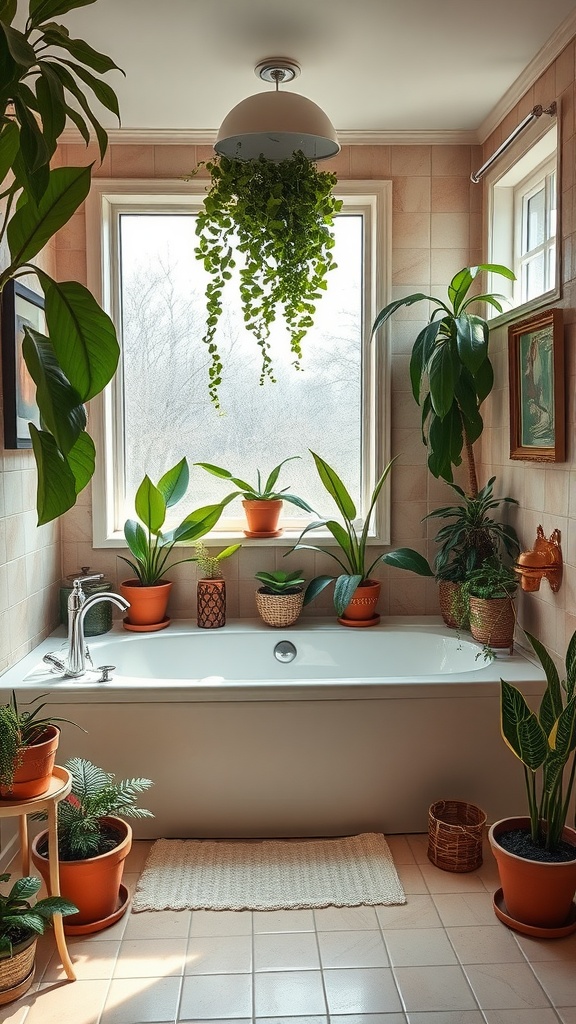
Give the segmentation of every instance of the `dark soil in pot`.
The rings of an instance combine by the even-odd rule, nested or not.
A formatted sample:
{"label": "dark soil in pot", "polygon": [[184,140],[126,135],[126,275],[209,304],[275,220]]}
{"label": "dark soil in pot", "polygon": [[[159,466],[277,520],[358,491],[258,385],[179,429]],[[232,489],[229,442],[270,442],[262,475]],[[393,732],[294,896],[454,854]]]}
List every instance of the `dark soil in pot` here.
{"label": "dark soil in pot", "polygon": [[558,847],[555,851],[551,851],[533,842],[530,832],[523,829],[515,829],[498,834],[497,843],[508,852],[522,858],[540,862],[561,863],[576,860],[576,848],[565,840],[561,840]]}

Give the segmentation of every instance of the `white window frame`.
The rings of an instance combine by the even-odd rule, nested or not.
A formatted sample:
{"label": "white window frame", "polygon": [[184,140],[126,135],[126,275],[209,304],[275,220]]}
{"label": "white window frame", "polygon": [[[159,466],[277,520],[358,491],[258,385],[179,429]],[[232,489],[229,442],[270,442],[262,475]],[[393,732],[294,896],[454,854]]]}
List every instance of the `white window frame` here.
{"label": "white window frame", "polygon": [[[521,304],[532,301],[526,297],[523,279],[523,270],[535,256],[543,252],[545,265],[545,279],[549,276],[548,265],[553,248],[557,260],[557,229],[553,235],[550,228],[553,200],[557,201],[557,170],[555,158],[551,158],[542,164],[514,188],[514,227],[515,231],[514,252],[514,269],[520,291]],[[527,241],[528,231],[528,220],[527,213],[529,200],[541,190],[544,192],[545,237],[543,242],[529,250]],[[545,291],[535,298],[540,299],[542,295],[553,290],[556,282],[552,282]]]}
{"label": "white window frame", "polygon": [[[378,310],[391,299],[391,233],[392,185],[390,181],[357,180],[340,182],[334,192],[352,211],[366,214],[364,264],[363,351],[362,472],[362,507],[367,508],[374,484],[390,457],[390,366],[388,333],[381,330],[378,342],[370,343],[370,329]],[[119,299],[116,233],[119,213],[128,209],[163,209],[173,212],[190,212],[190,197],[205,195],[206,181],[198,178],[190,182],[141,179],[94,179],[86,205],[87,267],[88,288],[118,324]],[[94,548],[125,548],[120,491],[123,478],[123,447],[120,442],[122,429],[121,416],[122,369],[121,364],[112,382],[90,405],[90,428],[96,442],[97,456],[92,491]],[[390,490],[387,486],[378,503],[371,530],[370,543],[390,544]],[[241,536],[244,546],[264,542],[245,539],[240,521],[227,521],[223,518],[210,536],[218,541]],[[284,518],[285,528],[282,538],[264,543],[291,547],[302,528],[302,522]],[[321,543],[330,543],[333,538],[327,533]],[[214,501],[222,494],[215,490]]]}
{"label": "white window frame", "polygon": [[[486,250],[489,254],[488,262],[502,264],[514,269],[518,280],[512,283],[497,275],[489,275],[488,291],[503,294],[507,300],[503,314],[490,317],[491,328],[506,323],[517,316],[545,306],[560,297],[561,267],[561,221],[558,189],[560,161],[559,154],[559,133],[556,121],[552,124],[542,117],[518,139],[486,175],[488,207]],[[522,223],[522,207],[518,199],[534,185],[538,177],[542,180],[544,168],[556,170],[556,200],[557,210],[555,244],[556,248],[555,279],[550,289],[528,301],[522,301],[519,273]]]}

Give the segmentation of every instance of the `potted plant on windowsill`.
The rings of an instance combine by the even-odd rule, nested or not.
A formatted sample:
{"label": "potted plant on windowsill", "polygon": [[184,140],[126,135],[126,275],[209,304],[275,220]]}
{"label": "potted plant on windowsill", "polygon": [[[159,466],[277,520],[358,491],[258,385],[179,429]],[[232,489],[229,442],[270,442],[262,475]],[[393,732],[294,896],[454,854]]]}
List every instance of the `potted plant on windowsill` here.
{"label": "potted plant on windowsill", "polygon": [[[334,605],[340,624],[348,626],[375,626],[379,620],[376,609],[381,587],[379,580],[372,579],[371,574],[377,565],[385,559],[381,553],[368,565],[367,546],[372,516],[381,491],[390,471],[394,459],[387,465],[375,486],[371,496],[368,510],[362,528],[356,527],[357,513],[356,507],[346,487],[334,470],[317,453],[311,452],[322,483],[335,502],[345,525],[330,519],[324,519],[310,523],[302,532],[296,545],[291,550],[308,549],[321,552],[336,560],[342,571],[337,575],[320,575],[311,580],[306,589],[304,600],[305,605],[309,603],[330,584],[334,583]],[[327,529],[340,547],[340,556],[330,549],[302,543],[302,539],[310,532],[320,528]]]}
{"label": "potted plant on windowsill", "polygon": [[258,571],[254,576],[262,585],[256,592],[256,604],[260,616],[266,624],[275,627],[287,627],[296,622],[301,612],[304,600],[304,591],[303,587],[305,580],[302,574],[302,570],[295,570],[291,572],[278,570],[270,572]]}
{"label": "potted plant on windowsill", "polygon": [[[136,778],[115,782],[115,776],[85,759],[72,758],[63,765],[72,776],[71,794],[58,804],[58,845],[60,886],[62,895],[76,905],[77,911],[65,927],[65,931],[76,935],[102,930],[117,921],[127,909],[128,893],[121,885],[124,863],[132,845],[132,829],[124,817],[140,818],[153,817],[152,812],[136,806],[137,796],[153,784],[149,779]],[[45,881],[49,885],[48,833],[44,830],[32,841],[31,858]]]}
{"label": "potted plant on windowsill", "polygon": [[[51,896],[31,902],[41,888],[41,879],[31,876],[25,876],[16,880],[7,894],[0,893],[0,1005],[5,1005],[21,997],[29,989],[34,977],[35,959],[37,936],[43,934],[46,926],[50,924],[55,913],[65,916],[76,913],[77,907],[62,896]],[[1,874],[0,883],[10,882],[11,874]]]}
{"label": "potted plant on windowsill", "polygon": [[284,460],[272,470],[264,483],[262,483],[262,473],[257,469],[257,481],[255,486],[232,474],[227,470],[208,463],[194,463],[216,477],[231,481],[239,489],[232,492],[222,499],[222,506],[226,505],[239,496],[243,498],[242,504],[245,512],[248,529],[243,531],[247,537],[262,538],[275,538],[283,532],[278,526],[284,500],[309,513],[315,512],[305,500],[292,493],[288,493],[288,487],[279,490],[277,483],[281,469],[288,462],[300,458],[300,456],[293,456]]}
{"label": "potted plant on windowsill", "polygon": [[489,830],[490,844],[498,865],[502,891],[495,894],[494,906],[497,916],[513,929],[542,937],[558,937],[576,930],[576,910],[573,899],[576,888],[576,829],[565,824],[569,814],[573,814],[572,795],[576,768],[576,633],[570,638],[565,659],[566,679],[562,681],[550,654],[537,638],[526,631],[526,636],[546,675],[546,688],[537,713],[529,707],[523,694],[514,686],[501,679],[501,730],[504,741],[523,765],[529,815],[499,820]]}
{"label": "potted plant on windowsill", "polygon": [[226,622],[226,589],[221,566],[222,561],[231,556],[240,548],[242,544],[234,544],[215,555],[211,555],[204,544],[201,542],[195,545],[196,559],[201,576],[197,584],[197,626],[204,628],[218,628],[224,626]]}
{"label": "potted plant on windowsill", "polygon": [[168,510],[182,498],[188,488],[189,476],[188,461],[184,458],[162,476],[155,486],[147,474],[138,488],[135,499],[136,512],[141,522],[127,520],[124,527],[125,540],[135,561],[119,556],[130,566],[136,577],[120,583],[120,592],[130,604],[129,617],[123,622],[126,629],[140,631],[159,630],[170,624],[166,612],[172,582],[164,579],[167,572],[176,565],[196,560],[192,557],[169,561],[174,546],[178,543],[193,543],[211,530],[221,516],[223,504],[205,506],[192,512],[173,530],[162,532]]}
{"label": "potted plant on windowsill", "polygon": [[38,705],[31,711],[29,706],[49,695],[45,694],[33,699],[26,707],[26,711],[19,708],[15,692],[13,691],[8,703],[0,706],[0,798],[5,799],[22,800],[40,796],[48,791],[61,731],[56,723],[69,721],[51,716],[38,717],[46,706],[45,702]]}

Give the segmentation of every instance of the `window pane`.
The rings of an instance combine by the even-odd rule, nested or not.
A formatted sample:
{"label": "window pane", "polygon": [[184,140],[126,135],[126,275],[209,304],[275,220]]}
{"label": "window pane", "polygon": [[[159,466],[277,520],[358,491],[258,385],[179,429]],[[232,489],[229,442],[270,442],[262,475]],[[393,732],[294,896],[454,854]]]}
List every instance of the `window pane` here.
{"label": "window pane", "polygon": [[527,239],[526,250],[530,251],[545,241],[545,191],[543,186],[539,191],[530,197],[526,202],[527,210],[526,214],[527,218],[526,224],[527,228]]}
{"label": "window pane", "polygon": [[550,206],[548,238],[555,238],[557,227],[557,214],[556,191],[556,173],[554,172],[549,177],[549,202]]}
{"label": "window pane", "polygon": [[[223,415],[217,412],[207,397],[208,357],[202,340],[205,318],[204,291],[207,277],[195,254],[194,214],[122,214],[120,220],[126,488],[129,503],[145,472],[155,479],[185,455],[191,462],[212,462],[253,483],[259,468],[266,476],[279,461],[297,454],[305,457],[284,467],[278,483],[306,497],[318,512],[334,515],[334,508],[318,479],[308,448],[318,452],[338,471],[359,506],[361,489],[362,216],[354,214],[337,217],[335,257],[338,267],[329,274],[328,291],[318,303],[315,326],[303,340],[302,372],[293,369],[287,332],[280,321],[275,325],[271,339],[276,383],[258,384],[261,359],[254,337],[244,330],[235,281],[228,282],[217,343],[223,357],[224,375],[220,393]],[[197,468],[193,470],[188,502],[190,508],[209,503],[233,489]],[[242,516],[239,500],[229,507],[228,515]],[[294,506],[286,507],[290,516],[305,516]]]}
{"label": "window pane", "polygon": [[544,274],[544,253],[542,252],[526,263],[524,269],[525,281],[524,294],[525,300],[529,300],[542,294],[546,289]]}

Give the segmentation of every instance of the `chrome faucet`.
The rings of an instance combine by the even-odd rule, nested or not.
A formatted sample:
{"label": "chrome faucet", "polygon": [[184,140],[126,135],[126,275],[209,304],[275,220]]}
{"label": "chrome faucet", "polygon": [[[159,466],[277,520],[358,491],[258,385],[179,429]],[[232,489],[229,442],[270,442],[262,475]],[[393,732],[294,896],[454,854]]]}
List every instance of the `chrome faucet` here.
{"label": "chrome faucet", "polygon": [[84,635],[84,617],[93,605],[103,601],[110,601],[123,611],[127,611],[130,605],[122,596],[112,592],[100,592],[86,597],[82,589],[82,583],[103,578],[103,573],[87,577],[81,577],[73,581],[73,588],[68,600],[68,653],[65,664],[65,675],[76,678],[82,676],[86,670],[86,657],[87,653]]}

